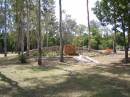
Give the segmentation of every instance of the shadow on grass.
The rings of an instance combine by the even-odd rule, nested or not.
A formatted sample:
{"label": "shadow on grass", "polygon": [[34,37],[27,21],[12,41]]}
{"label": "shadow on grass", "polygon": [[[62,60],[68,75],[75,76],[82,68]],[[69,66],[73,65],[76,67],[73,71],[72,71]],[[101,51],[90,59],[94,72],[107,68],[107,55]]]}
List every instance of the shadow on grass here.
{"label": "shadow on grass", "polygon": [[[120,59],[122,60],[117,61],[119,62],[111,63],[111,65],[106,68],[106,71],[114,74],[126,74],[130,75],[130,64],[129,66],[130,63],[125,64],[124,61],[126,59]],[[129,60],[130,62],[130,59]]]}
{"label": "shadow on grass", "polygon": [[5,58],[4,56],[4,58],[0,58],[0,66],[7,65],[14,64],[18,63],[18,57],[11,57],[13,58],[9,57]]}
{"label": "shadow on grass", "polygon": [[33,66],[28,68],[36,72],[45,71],[47,71],[57,69],[56,67],[52,66],[41,66],[43,67],[37,66]]}
{"label": "shadow on grass", "polygon": [[[56,84],[52,85],[48,84],[45,85],[45,83],[36,79],[30,79],[35,81],[32,82],[39,83],[38,86],[32,88],[28,87],[27,87],[23,89],[19,86],[17,82],[5,76],[4,74],[0,73],[0,76],[1,80],[7,83],[12,87],[10,88],[16,88],[15,92],[11,89],[7,87],[0,87],[1,93],[0,91],[0,95],[8,94],[9,92],[9,97],[74,97],[76,96],[71,94],[74,93],[74,94],[78,92],[81,93],[79,97],[88,97],[88,94],[86,93],[90,92],[91,93],[89,97],[130,97],[130,82],[126,80],[122,80],[117,78],[113,78],[111,77],[98,74],[77,74],[72,77],[73,76],[68,77],[68,79],[63,82]],[[81,92],[84,91],[84,93]]]}
{"label": "shadow on grass", "polygon": [[57,67],[55,66],[41,66],[35,65],[37,66],[30,65],[26,66],[20,67],[22,66],[18,67],[16,67],[16,70],[30,70],[34,72],[37,72],[48,71],[46,72],[57,69]]}
{"label": "shadow on grass", "polygon": [[14,88],[17,92],[20,91],[25,91],[17,84],[19,83],[9,78],[0,72],[0,81],[2,81],[8,84],[8,86],[7,87],[3,85],[4,86],[0,86],[0,95],[4,94],[2,95],[7,94],[11,91],[13,91]]}
{"label": "shadow on grass", "polygon": [[[123,58],[121,59],[116,62],[117,61],[113,62],[112,62],[108,64],[103,64],[105,65],[101,64],[103,65],[98,65],[93,68],[93,70],[101,72],[108,72],[114,74],[119,74],[117,75],[125,74],[130,75],[130,63],[125,64],[124,61],[126,59]],[[130,60],[130,59],[129,58],[129,60]]]}
{"label": "shadow on grass", "polygon": [[[66,80],[64,82],[53,85],[46,85],[46,87],[42,88],[43,84],[44,85],[41,81],[41,84],[32,89],[27,87],[23,90],[25,91],[19,91],[16,93],[12,93],[12,96],[10,97],[76,97],[75,95],[72,95],[73,92],[74,94],[80,91],[81,95],[77,97],[89,97],[88,96],[87,92],[91,92],[92,93],[90,97],[130,97],[130,82],[125,80],[121,80],[116,78],[112,78],[110,77],[97,74],[92,74],[88,75],[77,75],[74,77],[70,77]],[[86,92],[82,94],[82,91]],[[37,79],[32,79],[35,80]]]}
{"label": "shadow on grass", "polygon": [[11,79],[7,77],[3,74],[0,72],[0,79],[5,82],[6,82],[10,85],[14,87],[18,87],[18,83],[15,81],[14,81]]}
{"label": "shadow on grass", "polygon": [[[125,58],[124,58],[119,62],[124,63],[125,63]],[[126,64],[130,64],[130,58],[128,58],[128,63]]]}
{"label": "shadow on grass", "polygon": [[[1,87],[0,91],[1,89],[0,95],[2,95],[10,93],[9,96],[10,97],[77,97],[77,96],[73,94],[76,94],[78,91],[80,94],[78,97],[129,97],[130,97],[130,81],[128,81],[124,79],[120,79],[116,77],[112,77],[103,75],[100,75],[100,73],[95,73],[97,74],[76,74],[72,76],[73,75],[67,75],[70,77],[64,81],[60,83],[54,84],[45,84],[42,80],[34,79],[36,78],[30,79],[26,79],[27,81],[30,80],[35,83],[37,83],[39,84],[35,87],[26,87],[23,89],[22,89],[17,85],[19,84],[12,84],[16,82],[3,75],[4,74],[0,74],[0,77],[4,80],[1,80],[9,84],[12,88],[16,88],[16,91],[14,92],[10,89],[6,87]],[[97,66],[92,69],[94,70],[99,70],[99,72],[109,72],[113,74],[126,74],[130,75],[130,68],[129,66],[125,66],[123,65],[119,62],[120,63],[110,63],[113,65],[107,66],[105,67],[107,68],[99,67]],[[56,67],[51,66],[47,67],[37,67],[33,66],[35,67],[28,67],[34,71],[46,71],[54,69],[58,69],[66,71],[67,70]],[[88,96],[88,92],[92,93]],[[66,72],[70,72],[70,73],[72,72],[68,71]],[[4,92],[4,91],[6,91],[7,89],[7,92]],[[84,93],[82,92],[83,90],[84,92]],[[44,78],[43,79],[44,81]]]}
{"label": "shadow on grass", "polygon": [[[62,70],[62,71],[65,71],[71,73],[71,71],[70,70],[64,69],[64,66],[67,66],[68,67],[69,66],[67,62],[64,63],[60,63],[60,62],[54,62],[54,61],[49,62],[49,64],[46,65],[40,66],[39,65],[28,65],[29,66],[17,67],[16,69],[18,70],[27,70],[27,69],[35,72],[41,72],[41,71],[50,71],[50,70]],[[61,67],[58,67],[61,66]],[[63,66],[63,67],[62,67]]]}
{"label": "shadow on grass", "polygon": [[29,63],[22,64],[19,60],[18,56],[12,56],[14,57],[8,56],[10,57],[6,57],[0,58],[0,66],[4,66],[13,65],[27,65]]}
{"label": "shadow on grass", "polygon": [[130,66],[125,66],[118,64],[114,64],[114,65],[108,68],[107,69],[108,72],[110,72],[114,74],[120,74],[118,75],[122,74],[125,74],[130,75]]}

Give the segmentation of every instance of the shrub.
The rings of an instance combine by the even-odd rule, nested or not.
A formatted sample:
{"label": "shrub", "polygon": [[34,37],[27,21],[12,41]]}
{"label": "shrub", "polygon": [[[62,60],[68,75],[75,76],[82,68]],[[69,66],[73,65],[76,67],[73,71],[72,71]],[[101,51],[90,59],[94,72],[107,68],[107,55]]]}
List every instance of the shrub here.
{"label": "shrub", "polygon": [[95,39],[91,39],[91,45],[92,49],[98,49],[98,45],[99,45],[97,41]]}
{"label": "shrub", "polygon": [[74,45],[68,44],[66,45],[64,45],[64,53],[67,55],[76,55],[76,49]]}
{"label": "shrub", "polygon": [[[32,56],[38,56],[39,54],[38,50],[34,51],[31,52]],[[42,56],[45,56],[46,55],[46,53],[49,53],[48,52],[44,50],[44,51],[42,51]],[[46,53],[45,53],[46,52]]]}
{"label": "shrub", "polygon": [[27,60],[25,59],[27,59],[25,54],[20,54],[19,57],[19,61],[22,63],[27,63]]}
{"label": "shrub", "polygon": [[38,56],[38,51],[32,51],[31,54],[32,52],[32,56]]}

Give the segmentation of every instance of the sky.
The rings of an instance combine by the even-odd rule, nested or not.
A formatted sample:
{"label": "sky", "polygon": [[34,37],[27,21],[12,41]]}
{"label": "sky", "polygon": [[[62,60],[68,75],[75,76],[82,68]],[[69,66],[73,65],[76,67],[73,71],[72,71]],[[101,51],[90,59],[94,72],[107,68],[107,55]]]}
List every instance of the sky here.
{"label": "sky", "polygon": [[[87,26],[87,11],[86,4],[86,0],[62,0],[62,9],[66,11],[67,14],[71,15],[72,19],[75,19],[76,20],[78,24],[83,24]],[[96,16],[94,15],[92,10],[91,10],[94,6],[94,5],[97,0],[89,0],[89,8],[90,16],[90,20],[97,20]],[[59,17],[59,0],[55,0],[56,2],[56,15],[58,19]]]}

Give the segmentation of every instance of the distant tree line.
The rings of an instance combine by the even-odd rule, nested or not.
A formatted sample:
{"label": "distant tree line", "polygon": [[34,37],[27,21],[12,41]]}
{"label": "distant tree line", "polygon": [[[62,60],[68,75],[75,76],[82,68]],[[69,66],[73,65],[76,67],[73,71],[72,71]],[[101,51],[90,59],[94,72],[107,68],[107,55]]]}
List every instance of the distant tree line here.
{"label": "distant tree line", "polygon": [[[42,51],[42,47],[56,46],[60,46],[61,50],[61,57],[63,57],[63,48],[64,44],[73,44],[77,46],[89,48],[89,44],[92,49],[96,49],[98,50],[100,49],[113,48],[113,44],[116,49],[116,45],[119,47],[125,46],[126,55],[127,54],[128,48],[128,44],[130,40],[129,37],[125,37],[130,35],[125,33],[129,31],[128,12],[127,4],[128,2],[127,0],[124,2],[119,0],[115,1],[103,0],[97,2],[94,9],[93,8],[94,12],[98,18],[101,22],[101,24],[98,22],[93,20],[89,22],[90,27],[89,28],[84,25],[80,24],[78,24],[75,20],[71,18],[71,16],[65,13],[62,8],[62,4],[61,0],[59,0],[59,4],[60,8],[59,11],[60,15],[59,22],[57,19],[55,13],[55,1],[53,0],[0,0],[0,52],[5,54],[5,56],[7,56],[7,52],[17,52],[21,58],[21,62],[24,61],[25,56],[24,52],[26,52],[26,56],[30,56],[30,50],[33,49],[38,49],[39,53],[39,65],[43,63],[41,62],[42,54],[41,56]],[[107,24],[113,25],[113,30],[115,31],[114,35],[107,27],[102,27],[105,25],[109,25]],[[121,32],[118,28],[122,29]],[[63,59],[60,60],[63,61]],[[116,6],[119,5],[121,6]]]}

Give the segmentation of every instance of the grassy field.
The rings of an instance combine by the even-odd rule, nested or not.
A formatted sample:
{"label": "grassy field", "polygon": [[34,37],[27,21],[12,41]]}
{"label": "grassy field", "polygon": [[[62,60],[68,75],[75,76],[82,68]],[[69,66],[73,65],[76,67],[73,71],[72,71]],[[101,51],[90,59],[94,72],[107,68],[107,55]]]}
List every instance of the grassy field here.
{"label": "grassy field", "polygon": [[35,61],[35,60],[32,61],[26,64],[21,64],[19,63],[16,55],[12,55],[6,58],[0,57],[0,97],[130,97],[130,67],[128,63],[128,65],[124,65],[121,63],[123,59],[123,54],[120,54],[116,55],[103,55],[92,57],[103,63],[102,65],[97,65],[93,63],[83,63],[77,62],[73,60],[68,60],[64,63],[61,63],[57,61],[54,61],[48,62],[48,65],[39,67]]}

